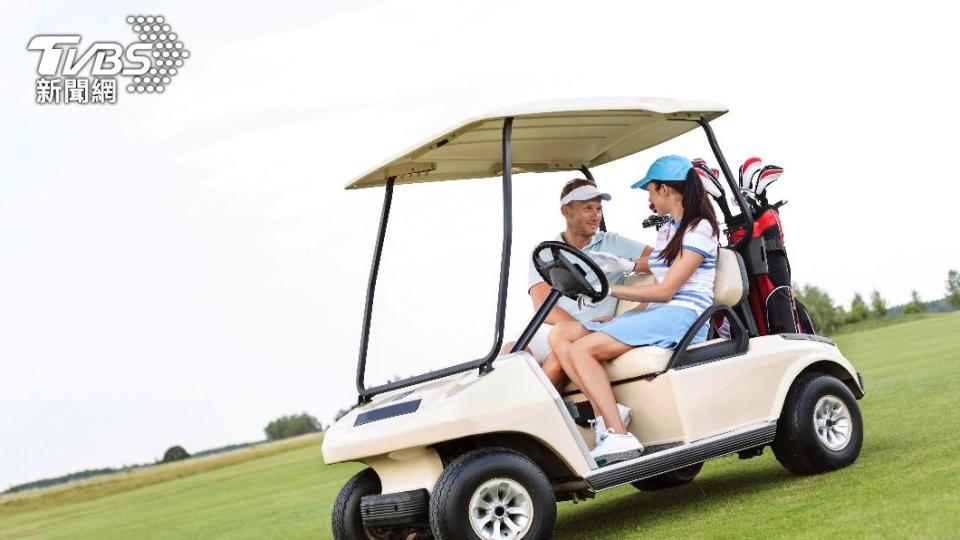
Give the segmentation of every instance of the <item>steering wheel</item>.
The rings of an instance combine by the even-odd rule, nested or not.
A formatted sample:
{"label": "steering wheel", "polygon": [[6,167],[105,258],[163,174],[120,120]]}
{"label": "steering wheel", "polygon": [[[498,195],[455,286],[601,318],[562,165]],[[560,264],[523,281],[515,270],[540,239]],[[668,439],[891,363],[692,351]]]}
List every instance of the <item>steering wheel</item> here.
{"label": "steering wheel", "polygon": [[[580,294],[595,302],[599,301],[607,296],[609,289],[608,281],[605,274],[594,260],[581,251],[565,243],[556,241],[545,241],[536,246],[532,254],[534,267],[542,278],[550,285],[568,298],[576,299]],[[596,276],[599,283],[599,290],[587,279],[588,273],[580,266],[573,262],[581,263]],[[552,256],[551,260],[544,261],[539,255],[548,250]],[[566,256],[561,256],[562,251],[575,260],[569,260]]]}

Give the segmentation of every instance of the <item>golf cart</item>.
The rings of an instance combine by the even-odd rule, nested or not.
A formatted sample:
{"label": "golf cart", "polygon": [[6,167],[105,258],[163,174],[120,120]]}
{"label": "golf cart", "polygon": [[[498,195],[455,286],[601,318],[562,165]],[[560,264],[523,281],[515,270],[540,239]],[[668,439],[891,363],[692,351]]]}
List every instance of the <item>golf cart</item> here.
{"label": "golf cart", "polygon": [[[752,218],[708,122],[727,112],[721,104],[662,99],[592,99],[528,105],[467,121],[379,166],[349,184],[346,189],[386,188],[367,292],[356,381],[360,405],[326,430],[322,452],[326,463],[361,462],[369,466],[349,480],[336,498],[332,514],[333,535],[340,538],[538,539],[550,536],[556,517],[556,501],[591,499],[599,491],[630,483],[642,490],[662,489],[692,481],[705,460],[737,452],[743,458],[758,456],[768,444],[785,468],[801,476],[839,469],[856,460],[862,443],[862,421],[857,402],[864,395],[862,379],[832,341],[820,336],[800,333],[759,335],[745,300],[749,283],[743,257],[750,250]],[[607,295],[608,285],[603,272],[589,255],[561,242],[543,242],[534,249],[534,265],[553,289],[509,353],[501,355],[511,246],[512,174],[525,172],[578,171],[591,179],[590,168],[645,150],[698,127],[703,129],[748,228],[740,241],[719,249],[714,302],[674,350],[650,346],[636,348],[605,364],[617,400],[635,411],[629,429],[647,448],[639,457],[600,466],[591,458],[593,410],[573,384],[558,394],[525,346],[560,296],[597,300]],[[395,185],[494,176],[502,177],[503,236],[496,320],[492,346],[485,357],[368,389],[364,377],[377,274]],[[694,334],[706,324],[713,338],[691,346]],[[630,275],[625,283],[642,283],[653,276]],[[621,300],[618,313],[633,306]],[[716,331],[721,320],[726,332]]]}

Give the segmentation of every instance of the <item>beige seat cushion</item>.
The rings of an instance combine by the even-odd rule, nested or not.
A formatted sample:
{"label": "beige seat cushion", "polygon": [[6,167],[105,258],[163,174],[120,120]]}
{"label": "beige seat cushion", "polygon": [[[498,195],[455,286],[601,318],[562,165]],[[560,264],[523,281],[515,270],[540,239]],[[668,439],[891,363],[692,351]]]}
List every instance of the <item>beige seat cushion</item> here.
{"label": "beige seat cushion", "polygon": [[[605,364],[611,382],[615,382],[662,372],[665,368],[673,351],[655,346],[644,346],[632,349],[619,357]],[[718,259],[714,290],[714,303],[735,306],[741,302],[745,294],[744,274],[740,257],[732,250],[721,247],[718,251]],[[632,274],[625,279],[624,284],[637,286],[652,284],[656,282],[652,274]],[[637,302],[620,300],[615,311],[618,315],[636,306]],[[711,340],[689,348],[701,347],[718,340]],[[567,386],[566,391],[577,390],[572,383]]]}
{"label": "beige seat cushion", "polygon": [[[623,380],[661,372],[665,369],[673,351],[669,349],[653,346],[644,346],[635,348],[604,364],[611,382],[615,382]],[[565,390],[569,392],[578,389],[573,383],[569,383]]]}
{"label": "beige seat cushion", "polygon": [[[644,346],[635,348],[604,364],[612,383],[663,372],[674,350],[653,346]],[[687,351],[722,341],[722,338],[716,338],[689,346]],[[568,383],[565,392],[576,391],[577,387],[572,383]]]}

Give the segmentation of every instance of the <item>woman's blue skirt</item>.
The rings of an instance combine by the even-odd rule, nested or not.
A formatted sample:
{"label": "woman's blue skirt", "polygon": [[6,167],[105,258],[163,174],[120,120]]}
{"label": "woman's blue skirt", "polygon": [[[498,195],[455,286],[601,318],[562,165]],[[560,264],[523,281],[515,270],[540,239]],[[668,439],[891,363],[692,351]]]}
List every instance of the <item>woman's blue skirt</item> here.
{"label": "woman's blue skirt", "polygon": [[[589,330],[602,332],[623,343],[634,346],[653,345],[665,348],[675,348],[699,316],[694,310],[684,307],[661,304],[654,304],[646,309],[638,311],[629,311],[617,316],[608,322],[587,322],[582,324]],[[706,340],[709,324],[704,324],[691,343],[698,343]]]}

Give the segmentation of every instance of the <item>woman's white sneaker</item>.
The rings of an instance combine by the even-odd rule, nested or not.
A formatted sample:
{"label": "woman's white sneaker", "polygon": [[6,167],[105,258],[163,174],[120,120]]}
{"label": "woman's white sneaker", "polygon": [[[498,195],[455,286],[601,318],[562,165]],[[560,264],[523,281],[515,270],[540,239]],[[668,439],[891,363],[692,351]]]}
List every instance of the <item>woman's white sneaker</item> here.
{"label": "woman's white sneaker", "polygon": [[598,466],[604,466],[614,462],[639,457],[644,450],[643,446],[635,436],[629,433],[625,434],[620,434],[614,433],[611,428],[607,433],[602,442],[591,452],[591,456],[597,462]]}
{"label": "woman's white sneaker", "polygon": [[[595,446],[599,446],[607,435],[608,429],[603,420],[602,416],[597,416],[592,422],[595,432]],[[627,428],[632,419],[632,409],[622,404],[617,403],[618,410],[624,427]]]}

